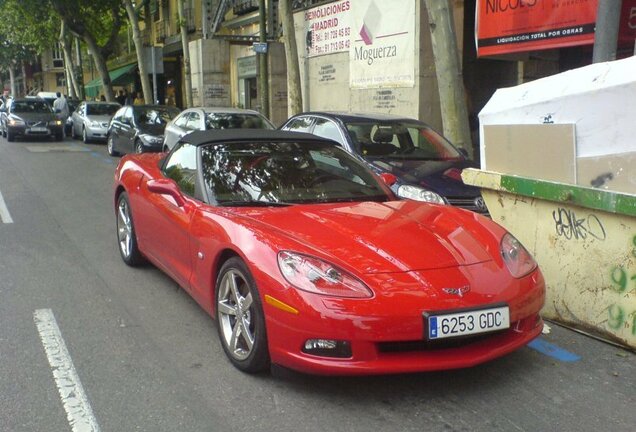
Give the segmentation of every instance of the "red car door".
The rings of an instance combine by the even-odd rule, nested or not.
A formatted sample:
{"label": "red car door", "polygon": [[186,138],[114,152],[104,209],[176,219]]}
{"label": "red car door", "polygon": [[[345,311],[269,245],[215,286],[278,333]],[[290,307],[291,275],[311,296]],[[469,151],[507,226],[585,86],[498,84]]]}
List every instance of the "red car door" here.
{"label": "red car door", "polygon": [[142,183],[140,192],[143,197],[138,206],[140,211],[143,215],[141,226],[136,226],[143,252],[154,262],[171,276],[184,288],[189,289],[189,281],[192,270],[192,259],[190,249],[190,227],[193,216],[202,203],[193,197],[194,193],[194,184],[197,170],[196,165],[196,147],[189,145],[183,145],[172,153],[162,169],[163,176]]}

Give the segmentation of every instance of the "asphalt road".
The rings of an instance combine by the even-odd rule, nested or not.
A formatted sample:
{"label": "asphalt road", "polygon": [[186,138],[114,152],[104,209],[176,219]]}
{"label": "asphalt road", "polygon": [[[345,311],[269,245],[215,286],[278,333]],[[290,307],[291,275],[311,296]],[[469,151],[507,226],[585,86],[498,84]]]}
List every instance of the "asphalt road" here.
{"label": "asphalt road", "polygon": [[92,430],[81,425],[84,420],[103,431],[512,431],[632,431],[636,429],[636,354],[552,324],[550,333],[542,336],[539,343],[487,364],[465,370],[411,375],[341,378],[307,376],[274,366],[271,373],[252,377],[235,370],[226,359],[217,338],[215,322],[170,279],[151,266],[135,270],[123,264],[117,250],[111,187],[116,160],[107,156],[104,145],[67,140],[63,142],[8,142],[0,137],[0,431],[53,431]]}

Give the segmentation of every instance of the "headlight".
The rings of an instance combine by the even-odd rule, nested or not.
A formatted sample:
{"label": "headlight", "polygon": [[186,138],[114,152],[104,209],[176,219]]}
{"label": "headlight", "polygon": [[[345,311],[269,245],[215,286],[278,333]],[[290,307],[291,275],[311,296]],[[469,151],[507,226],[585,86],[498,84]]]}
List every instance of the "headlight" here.
{"label": "headlight", "polygon": [[400,197],[414,200],[439,204],[447,204],[443,197],[436,193],[426,189],[420,187],[408,185],[402,185],[398,187],[397,193]]}
{"label": "headlight", "polygon": [[501,240],[500,248],[503,259],[512,276],[516,278],[520,278],[532,272],[538,265],[531,255],[516,238],[509,233],[506,233]]}
{"label": "headlight", "polygon": [[25,122],[19,119],[9,119],[8,123],[10,126],[14,126],[23,125],[25,124]]}
{"label": "headlight", "polygon": [[146,143],[148,144],[155,145],[163,143],[163,136],[156,136],[148,134],[141,134],[139,137]]}
{"label": "headlight", "polygon": [[345,271],[334,266],[329,263],[317,258],[286,251],[281,251],[278,255],[278,263],[280,271],[286,280],[297,289],[327,296],[358,298],[369,298],[373,296],[372,291],[363,283]]}
{"label": "headlight", "polygon": [[62,121],[60,120],[57,120],[49,122],[50,125],[55,125],[60,126],[62,125]]}

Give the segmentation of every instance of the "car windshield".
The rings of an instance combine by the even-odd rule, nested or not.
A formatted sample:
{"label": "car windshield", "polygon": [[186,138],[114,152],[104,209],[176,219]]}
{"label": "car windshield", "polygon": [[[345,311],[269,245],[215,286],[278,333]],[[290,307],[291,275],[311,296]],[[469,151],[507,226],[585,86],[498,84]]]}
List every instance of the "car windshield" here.
{"label": "car windshield", "polygon": [[11,111],[14,113],[51,113],[52,111],[50,106],[46,102],[33,100],[35,101],[17,101],[13,103]]}
{"label": "car windshield", "polygon": [[444,138],[432,129],[424,125],[393,121],[389,122],[349,122],[345,123],[352,140],[360,154],[367,157],[394,159],[441,160],[448,160],[463,159],[461,153]]}
{"label": "car windshield", "polygon": [[210,195],[218,205],[234,206],[245,205],[272,205],[308,203],[366,201],[386,201],[389,197],[367,168],[343,150],[333,145],[324,143],[292,142],[247,142],[243,143],[220,144],[207,146],[202,149],[202,172],[205,185]]}
{"label": "car windshield", "polygon": [[87,115],[95,116],[106,115],[112,116],[121,107],[116,104],[87,104],[86,111]]}
{"label": "car windshield", "polygon": [[255,114],[231,113],[206,113],[205,120],[206,129],[234,129],[241,128],[264,129],[274,129],[274,127],[264,118]]}
{"label": "car windshield", "polygon": [[135,108],[134,115],[136,124],[141,125],[158,125],[165,126],[168,122],[179,114],[179,110],[168,107],[145,107],[143,108]]}

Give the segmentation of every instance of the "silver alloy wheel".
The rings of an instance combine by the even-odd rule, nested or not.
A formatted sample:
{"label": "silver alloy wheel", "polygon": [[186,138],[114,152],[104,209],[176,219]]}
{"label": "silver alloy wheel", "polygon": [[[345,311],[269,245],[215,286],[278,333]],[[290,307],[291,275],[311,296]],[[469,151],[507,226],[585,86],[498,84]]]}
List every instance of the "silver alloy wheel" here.
{"label": "silver alloy wheel", "polygon": [[107,151],[110,156],[114,155],[113,140],[112,135],[109,135],[107,141]]}
{"label": "silver alloy wheel", "polygon": [[143,153],[143,145],[140,140],[136,141],[135,150],[136,153],[139,154]]}
{"label": "silver alloy wheel", "polygon": [[85,126],[82,130],[82,138],[84,143],[86,143],[88,142],[88,138]]}
{"label": "silver alloy wheel", "polygon": [[255,331],[251,308],[253,304],[252,294],[247,281],[239,271],[231,268],[222,278],[218,295],[217,310],[221,334],[231,356],[238,361],[245,360],[251,354],[255,341]]}
{"label": "silver alloy wheel", "polygon": [[129,207],[126,200],[123,199],[119,201],[117,216],[117,221],[118,241],[121,252],[123,256],[127,257],[131,256],[133,237],[132,226]]}

